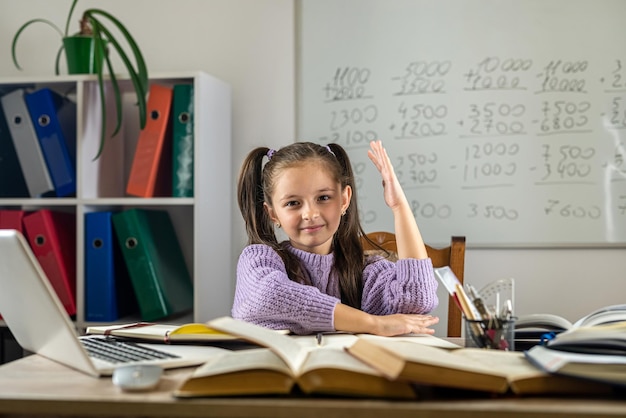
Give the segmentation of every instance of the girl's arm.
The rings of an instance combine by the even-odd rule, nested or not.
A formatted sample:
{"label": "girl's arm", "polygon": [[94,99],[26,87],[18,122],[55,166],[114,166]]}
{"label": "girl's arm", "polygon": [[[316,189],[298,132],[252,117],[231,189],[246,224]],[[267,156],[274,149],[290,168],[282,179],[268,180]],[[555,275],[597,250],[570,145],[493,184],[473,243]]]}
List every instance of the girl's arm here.
{"label": "girl's arm", "polygon": [[428,257],[426,249],[420,232],[407,199],[397,178],[390,160],[380,141],[373,141],[369,144],[371,148],[368,152],[368,156],[380,173],[383,181],[384,196],[386,204],[391,208],[394,218],[394,225],[398,257],[399,259],[408,258],[424,259]]}
{"label": "girl's arm", "polygon": [[335,306],[334,315],[334,324],[336,330],[356,333],[367,333],[385,336],[393,336],[411,333],[434,334],[434,330],[430,327],[438,322],[438,318],[429,315],[407,314],[395,314],[382,316],[369,314],[344,304],[339,303]]}

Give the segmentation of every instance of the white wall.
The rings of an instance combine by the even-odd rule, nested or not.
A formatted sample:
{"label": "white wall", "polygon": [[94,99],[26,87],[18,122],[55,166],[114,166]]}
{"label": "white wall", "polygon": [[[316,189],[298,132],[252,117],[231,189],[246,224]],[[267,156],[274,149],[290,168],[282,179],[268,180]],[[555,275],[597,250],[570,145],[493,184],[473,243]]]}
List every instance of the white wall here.
{"label": "white wall", "polygon": [[[203,70],[230,83],[233,93],[233,159],[232,174],[235,179],[241,162],[248,151],[255,146],[265,145],[277,148],[295,140],[295,0],[132,0],[112,0],[106,1],[84,0],[79,3],[77,12],[86,7],[102,7],[122,20],[136,38],[145,55],[150,71]],[[466,280],[480,288],[490,281],[505,277],[514,277],[516,281],[516,313],[548,312],[562,315],[573,320],[602,305],[626,302],[626,250],[622,248],[604,249],[470,249],[466,253]],[[53,31],[43,25],[32,26],[20,39],[19,56],[25,71],[15,70],[10,58],[10,43],[13,35],[21,24],[31,18],[45,17],[63,27],[70,0],[0,0],[0,77],[18,77],[22,75],[53,75],[54,57],[60,43]],[[233,201],[234,219],[233,266],[240,250],[245,244],[244,229]],[[470,247],[472,237],[467,237]]]}

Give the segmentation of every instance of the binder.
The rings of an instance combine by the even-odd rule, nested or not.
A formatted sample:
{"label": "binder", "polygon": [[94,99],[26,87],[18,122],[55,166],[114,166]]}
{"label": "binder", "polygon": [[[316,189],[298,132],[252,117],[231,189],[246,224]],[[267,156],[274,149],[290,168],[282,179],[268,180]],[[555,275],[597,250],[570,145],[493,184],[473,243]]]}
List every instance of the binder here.
{"label": "binder", "polygon": [[126,191],[130,195],[141,197],[171,196],[172,164],[171,111],[173,88],[152,83],[150,87],[147,103],[147,109],[148,115],[144,129],[140,131],[132,163]]}
{"label": "binder", "polygon": [[19,162],[31,197],[46,197],[55,195],[54,187],[49,174],[30,115],[27,108],[24,97],[25,93],[24,89],[17,89],[1,97],[0,99]]}
{"label": "binder", "polygon": [[0,210],[0,229],[14,229],[19,231],[24,234],[23,221],[26,211],[17,209],[13,210],[9,209]]}
{"label": "binder", "polygon": [[115,232],[137,299],[141,316],[144,321],[153,321],[189,311],[193,308],[193,285],[172,223],[167,210],[149,210],[136,208],[114,214],[112,218]]}
{"label": "binder", "polygon": [[13,142],[4,113],[2,104],[0,107],[0,198],[11,198],[30,197],[29,193],[15,149]]}
{"label": "binder", "polygon": [[75,167],[76,131],[76,104],[72,101],[47,88],[42,88],[25,95],[25,100],[51,180],[55,190],[57,197],[75,196],[76,192],[76,171]]}
{"label": "binder", "polygon": [[114,321],[138,311],[136,299],[118,244],[115,239],[112,221],[113,211],[105,211],[85,213],[85,317],[87,321]]}
{"label": "binder", "polygon": [[193,85],[189,84],[176,84],[173,88],[172,122],[173,162],[172,197],[193,197],[194,146],[194,92]]}
{"label": "binder", "polygon": [[76,231],[74,214],[46,209],[42,209],[26,215],[23,221],[28,241],[35,255],[47,277],[69,315],[72,316],[76,314],[76,300],[75,296],[76,282]]}

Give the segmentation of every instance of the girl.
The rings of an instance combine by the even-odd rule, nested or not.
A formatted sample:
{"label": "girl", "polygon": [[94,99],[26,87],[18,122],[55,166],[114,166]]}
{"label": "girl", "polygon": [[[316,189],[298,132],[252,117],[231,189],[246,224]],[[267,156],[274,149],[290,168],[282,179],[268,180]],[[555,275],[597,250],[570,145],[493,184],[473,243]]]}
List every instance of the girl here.
{"label": "girl", "polygon": [[[237,283],[231,316],[273,329],[286,329],[299,334],[327,331],[342,331],[390,336],[411,333],[435,333],[431,326],[438,322],[438,318],[426,314],[437,306],[436,283],[432,266],[410,207],[398,181],[386,152],[379,140],[371,143],[368,155],[382,176],[385,201],[393,213],[399,261],[393,263],[380,256],[365,258],[360,238],[364,236],[359,220],[354,179],[350,162],[345,150],[337,144],[326,146],[303,142],[291,144],[277,151],[266,148],[257,148],[250,152],[243,164],[238,181],[238,203],[245,222],[249,243],[240,256],[237,268]],[[282,228],[289,241],[278,243],[274,228]]]}

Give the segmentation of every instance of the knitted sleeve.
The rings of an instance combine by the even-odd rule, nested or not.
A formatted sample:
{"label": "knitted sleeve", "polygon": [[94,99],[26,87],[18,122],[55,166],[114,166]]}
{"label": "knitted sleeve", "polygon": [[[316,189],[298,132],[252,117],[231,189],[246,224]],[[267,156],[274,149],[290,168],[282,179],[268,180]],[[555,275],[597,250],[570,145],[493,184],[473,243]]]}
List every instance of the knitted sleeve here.
{"label": "knitted sleeve", "polygon": [[362,309],[369,313],[377,315],[385,315],[397,313],[405,313],[426,314],[433,310],[438,304],[438,298],[436,292],[438,284],[434,274],[432,262],[429,258],[421,260],[413,259],[402,259],[394,263],[379,257],[376,261],[370,263],[364,270],[363,279],[364,286],[362,300]]}
{"label": "knitted sleeve", "polygon": [[249,245],[241,253],[237,267],[237,278],[235,294],[232,312],[232,317],[273,329],[288,329],[294,333],[303,334],[321,331],[334,331],[334,309],[339,299],[325,294],[315,287],[301,284],[292,281],[288,278],[284,264],[281,258],[271,247],[264,245]]}

